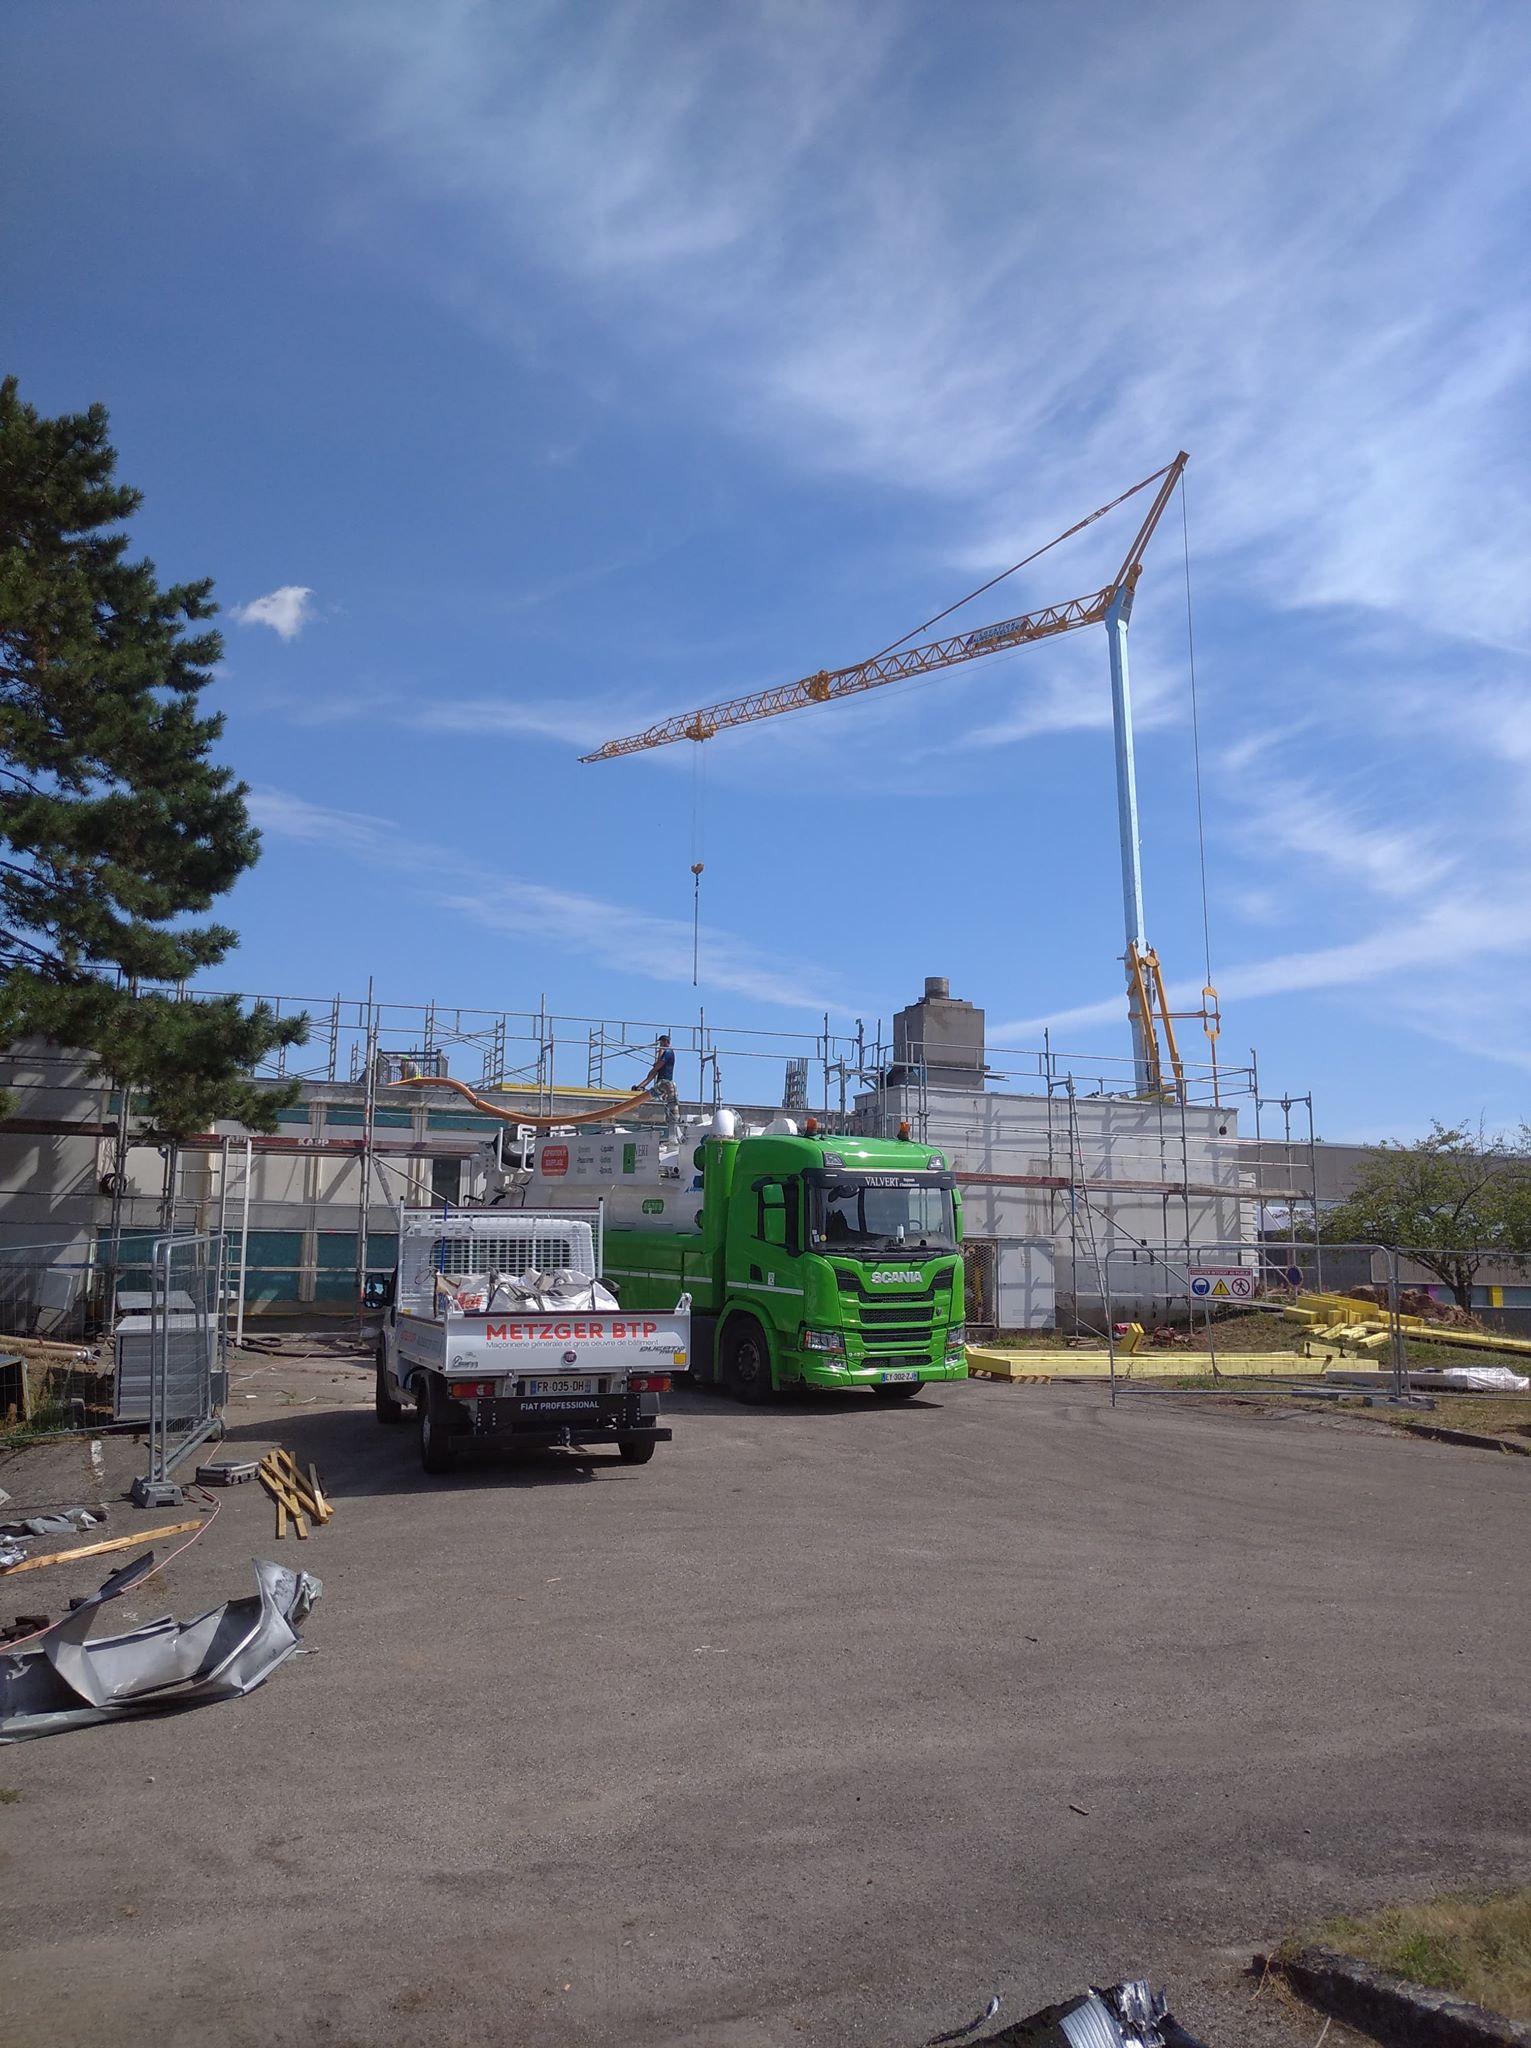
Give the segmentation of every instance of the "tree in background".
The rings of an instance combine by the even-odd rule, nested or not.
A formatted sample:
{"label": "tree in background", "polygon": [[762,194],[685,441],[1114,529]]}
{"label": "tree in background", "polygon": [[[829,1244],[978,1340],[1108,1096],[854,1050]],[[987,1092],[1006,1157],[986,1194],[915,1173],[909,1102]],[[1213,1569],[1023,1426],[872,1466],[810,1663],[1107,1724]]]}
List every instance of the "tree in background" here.
{"label": "tree in background", "polygon": [[265,1131],[296,1090],[258,1090],[248,1078],[260,1058],[307,1035],[305,1020],[277,1020],[266,1005],[243,1011],[234,999],[180,1002],[139,985],[181,983],[223,960],[238,938],[227,925],[193,922],[258,858],[259,840],[246,811],[247,788],[210,757],[224,719],[199,715],[199,700],[223,651],[219,636],[201,625],[216,614],[209,580],[160,588],[151,561],[127,561],[128,535],[116,529],[139,508],[141,493],[117,482],[105,408],[47,419],[19,399],[14,377],[0,383],[0,1045],[35,1036],[92,1054],[100,1070],[142,1095],[151,1124],[171,1137],[185,1137],[224,1116]]}
{"label": "tree in background", "polygon": [[1403,1249],[1450,1288],[1459,1307],[1470,1310],[1473,1280],[1484,1260],[1511,1260],[1531,1252],[1531,1131],[1524,1127],[1514,1140],[1435,1123],[1428,1135],[1411,1145],[1385,1142],[1367,1163],[1347,1201],[1323,1215],[1323,1237],[1330,1242],[1378,1243]]}

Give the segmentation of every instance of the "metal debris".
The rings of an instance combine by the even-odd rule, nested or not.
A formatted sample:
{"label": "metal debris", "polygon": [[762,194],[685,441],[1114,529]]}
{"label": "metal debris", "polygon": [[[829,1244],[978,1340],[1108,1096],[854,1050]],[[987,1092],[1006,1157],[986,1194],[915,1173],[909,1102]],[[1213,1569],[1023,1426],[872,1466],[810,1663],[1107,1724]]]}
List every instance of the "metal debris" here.
{"label": "metal debris", "polygon": [[105,1520],[105,1510],[74,1507],[27,1517],[0,1525],[0,1537],[40,1536],[58,1534],[81,1533]]}
{"label": "metal debris", "polygon": [[996,1994],[990,2000],[986,2010],[964,2025],[930,2038],[925,2048],[943,2048],[943,2044],[956,2043],[975,2032],[977,2028],[998,2014],[1002,2002],[1000,1996]]}
{"label": "metal debris", "polygon": [[1165,1995],[1153,1992],[1147,1980],[1127,1980],[1107,1989],[1091,1987],[1085,1994],[1039,2011],[1023,2020],[1004,2037],[1008,2040],[1052,2044],[1052,2048],[1203,2048],[1168,2012]]}
{"label": "metal debris", "polygon": [[0,1655],[0,1743],[32,1738],[103,1721],[179,1709],[243,1695],[263,1683],[298,1647],[297,1631],[322,1591],[319,1579],[269,1561],[255,1560],[256,1595],[230,1601],[182,1625],[167,1616],[121,1636],[87,1639],[100,1608],[139,1583],[154,1567],[150,1552],[111,1576],[94,1595],[23,1651]]}

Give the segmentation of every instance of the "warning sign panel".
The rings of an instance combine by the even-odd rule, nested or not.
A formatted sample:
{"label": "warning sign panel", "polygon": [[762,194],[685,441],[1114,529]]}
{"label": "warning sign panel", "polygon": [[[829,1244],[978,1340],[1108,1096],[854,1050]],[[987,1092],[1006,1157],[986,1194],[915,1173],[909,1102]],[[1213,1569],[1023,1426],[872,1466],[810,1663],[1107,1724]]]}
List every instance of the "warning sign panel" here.
{"label": "warning sign panel", "polygon": [[1252,1269],[1240,1266],[1221,1266],[1217,1267],[1195,1267],[1190,1270],[1190,1292],[1195,1299],[1248,1302],[1254,1298],[1256,1275]]}

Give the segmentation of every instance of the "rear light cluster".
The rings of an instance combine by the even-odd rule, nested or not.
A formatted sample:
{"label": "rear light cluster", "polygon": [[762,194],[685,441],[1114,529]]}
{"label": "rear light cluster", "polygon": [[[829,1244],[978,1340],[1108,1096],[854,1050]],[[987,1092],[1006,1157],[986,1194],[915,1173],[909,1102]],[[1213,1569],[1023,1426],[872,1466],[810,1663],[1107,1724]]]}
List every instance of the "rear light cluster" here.
{"label": "rear light cluster", "polygon": [[497,1383],[491,1380],[454,1380],[449,1383],[451,1396],[456,1399],[468,1399],[482,1397],[491,1397],[495,1394]]}
{"label": "rear light cluster", "polygon": [[629,1379],[630,1391],[641,1393],[659,1393],[668,1392],[671,1387],[671,1380],[668,1375],[636,1374]]}

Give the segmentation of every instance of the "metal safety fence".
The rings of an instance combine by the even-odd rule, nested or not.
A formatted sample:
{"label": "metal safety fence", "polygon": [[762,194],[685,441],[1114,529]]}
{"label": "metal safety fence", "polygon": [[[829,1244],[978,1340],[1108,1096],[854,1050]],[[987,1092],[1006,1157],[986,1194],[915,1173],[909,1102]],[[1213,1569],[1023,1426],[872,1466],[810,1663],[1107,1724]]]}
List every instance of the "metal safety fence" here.
{"label": "metal safety fence", "polygon": [[79,1431],[142,1433],[149,1445],[151,1475],[161,1479],[190,1448],[218,1428],[227,1388],[227,1311],[232,1295],[227,1243],[220,1234],[171,1232],[151,1237],[124,1233],[114,1250],[109,1239],[0,1247],[0,1442]]}
{"label": "metal safety fence", "polygon": [[119,1422],[147,1422],[149,1471],[135,1483],[134,1495],[141,1505],[160,1505],[167,1496],[180,1497],[169,1476],[181,1459],[221,1427],[221,1413],[227,1397],[227,1373],[222,1364],[222,1309],[223,1239],[208,1234],[158,1239],[153,1248],[147,1299],[120,1291],[114,1335],[116,1414]]}
{"label": "metal safety fence", "polygon": [[[1523,1273],[1531,1269],[1531,1252],[1467,1248],[1445,1256],[1439,1248],[1301,1238],[1287,1232],[1277,1237],[1200,1243],[1170,1252],[1112,1234],[1109,1218],[1081,1196],[1080,1246],[1069,1315],[1076,1333],[1100,1337],[1109,1352],[1114,1384],[1119,1359],[1126,1377],[1139,1340],[1191,1338],[1216,1376],[1220,1355],[1240,1354],[1254,1319],[1280,1315],[1291,1324],[1289,1352],[1320,1355],[1385,1374],[1392,1399],[1408,1399],[1415,1373],[1456,1363],[1499,1364],[1518,1377],[1531,1377],[1531,1339],[1456,1300],[1440,1276],[1455,1260]],[[1145,1298],[1155,1301],[1154,1330],[1145,1333],[1132,1318]]]}

